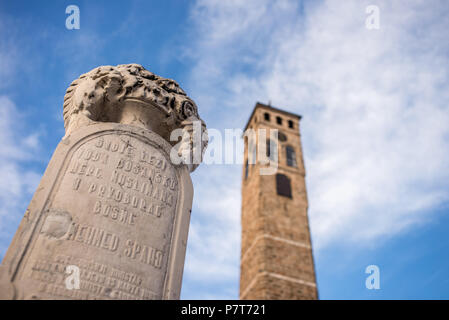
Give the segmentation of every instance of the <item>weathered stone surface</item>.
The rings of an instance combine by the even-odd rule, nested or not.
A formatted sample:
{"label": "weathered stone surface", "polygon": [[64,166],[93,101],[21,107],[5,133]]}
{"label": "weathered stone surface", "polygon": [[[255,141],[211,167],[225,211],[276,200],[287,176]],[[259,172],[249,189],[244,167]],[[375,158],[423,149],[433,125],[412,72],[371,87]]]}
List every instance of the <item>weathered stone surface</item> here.
{"label": "weathered stone surface", "polygon": [[[199,119],[196,110],[184,116],[177,114],[176,105],[182,108],[183,102],[176,96],[173,110],[165,114],[160,101],[148,94],[134,101],[142,87],[136,86],[129,89],[123,84],[138,79],[144,74],[151,78],[157,78],[137,64],[117,67],[124,73],[121,79],[113,67],[100,67],[88,73],[96,76],[81,76],[90,80],[69,88],[81,100],[90,99],[94,88],[94,98],[106,94],[94,102],[73,102],[66,95],[64,112],[67,133],[58,146],[3,261],[6,276],[15,287],[12,294],[21,299],[179,299],[193,194],[193,189],[189,173],[195,166],[182,164],[174,165],[170,159],[171,144],[167,140],[166,130],[172,130],[186,120]],[[76,266],[80,272],[80,289],[70,289],[66,284],[68,266]],[[173,95],[180,95],[190,101],[174,81],[163,82],[160,77],[161,93],[164,88]],[[175,121],[161,121],[176,113]],[[121,98],[116,96],[123,90],[127,93]],[[192,144],[189,138],[185,143]]]}

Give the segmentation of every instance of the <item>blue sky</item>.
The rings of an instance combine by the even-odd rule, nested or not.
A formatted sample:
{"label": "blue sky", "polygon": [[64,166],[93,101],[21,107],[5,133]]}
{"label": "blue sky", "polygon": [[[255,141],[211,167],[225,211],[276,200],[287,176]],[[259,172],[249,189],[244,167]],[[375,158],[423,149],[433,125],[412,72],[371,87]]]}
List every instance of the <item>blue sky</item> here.
{"label": "blue sky", "polygon": [[[211,129],[243,128],[257,100],[303,115],[301,130],[304,147],[311,227],[320,299],[449,299],[449,232],[448,200],[449,196],[449,35],[449,4],[445,1],[298,1],[239,0],[225,1],[0,1],[0,258],[4,254],[54,150],[63,135],[62,103],[65,90],[72,80],[97,66],[138,63],[159,75],[177,80],[199,106],[200,114]],[[195,192],[182,292],[182,299],[238,298],[240,239],[240,165],[202,165],[192,175]],[[364,269],[371,264],[380,266],[381,290],[366,290]],[[67,30],[65,9],[70,3],[80,7],[81,25],[80,30]],[[380,10],[380,29],[368,30],[365,26],[367,5],[377,5]]]}

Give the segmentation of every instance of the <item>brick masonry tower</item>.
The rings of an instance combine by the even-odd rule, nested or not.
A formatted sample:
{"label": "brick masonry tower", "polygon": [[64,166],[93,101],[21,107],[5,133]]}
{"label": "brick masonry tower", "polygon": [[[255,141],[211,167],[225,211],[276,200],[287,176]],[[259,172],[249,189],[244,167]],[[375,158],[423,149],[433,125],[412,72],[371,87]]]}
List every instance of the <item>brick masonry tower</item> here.
{"label": "brick masonry tower", "polygon": [[[260,174],[260,168],[268,166],[251,160],[256,153],[256,147],[264,144],[259,141],[262,135],[256,134],[257,144],[245,135],[244,163],[242,181],[242,231],[240,287],[240,299],[318,299],[307,212],[308,205],[305,181],[305,171],[299,129],[299,122],[301,116],[262,104],[257,103],[244,130],[253,129],[258,133],[257,129],[278,129],[278,140],[271,143],[272,149],[267,147],[264,151],[269,158],[273,151],[273,147],[277,148],[278,166],[276,173],[268,175]],[[268,138],[266,145],[270,145]]]}

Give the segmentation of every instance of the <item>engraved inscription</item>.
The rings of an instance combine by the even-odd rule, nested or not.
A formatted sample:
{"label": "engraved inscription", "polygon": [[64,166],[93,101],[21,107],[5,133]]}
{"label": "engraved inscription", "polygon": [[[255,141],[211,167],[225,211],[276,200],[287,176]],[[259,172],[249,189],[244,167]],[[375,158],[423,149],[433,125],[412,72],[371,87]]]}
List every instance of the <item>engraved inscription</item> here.
{"label": "engraved inscription", "polygon": [[145,263],[153,266],[156,268],[161,268],[162,262],[163,252],[159,250],[153,248],[149,246],[138,244],[137,242],[128,239],[126,243],[127,247],[125,250],[125,255],[133,259],[137,259]]}
{"label": "engraved inscription", "polygon": [[87,225],[83,225],[73,222],[69,231],[67,235],[66,239],[76,241],[104,249],[112,251],[116,251],[118,246],[119,241],[119,237],[115,234],[107,231],[103,229]]}
{"label": "engraved inscription", "polygon": [[[179,192],[177,171],[168,160],[168,156],[153,146],[134,137],[123,133],[119,135],[111,133],[95,137],[81,144],[68,158],[66,168],[49,203],[49,209],[68,213],[72,219],[66,223],[60,216],[50,217],[37,240],[58,258],[54,261],[44,253],[40,255],[31,255],[29,269],[33,279],[39,283],[38,296],[57,296],[63,298],[90,299],[160,299],[167,271],[170,243]],[[80,267],[80,290],[67,290],[64,284],[65,268],[68,264]],[[87,262],[82,259],[87,253],[93,259]]]}

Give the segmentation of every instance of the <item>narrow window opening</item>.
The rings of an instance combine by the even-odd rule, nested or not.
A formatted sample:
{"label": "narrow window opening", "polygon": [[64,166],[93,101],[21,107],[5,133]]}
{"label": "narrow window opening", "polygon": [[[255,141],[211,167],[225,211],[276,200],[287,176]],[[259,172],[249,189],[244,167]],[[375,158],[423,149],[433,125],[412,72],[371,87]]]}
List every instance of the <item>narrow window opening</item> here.
{"label": "narrow window opening", "polygon": [[268,139],[266,141],[266,156],[272,161],[276,161],[277,157],[277,145],[275,141]]}
{"label": "narrow window opening", "polygon": [[291,167],[297,167],[296,156],[294,149],[290,146],[286,146],[286,153],[287,165]]}
{"label": "narrow window opening", "polygon": [[282,118],[280,117],[276,117],[276,121],[278,125],[282,125]]}
{"label": "narrow window opening", "polygon": [[286,196],[284,197],[292,198],[291,186],[291,182],[289,178],[285,175],[281,174],[276,174],[276,186],[277,194],[281,196]]}
{"label": "narrow window opening", "polygon": [[271,151],[271,143],[270,139],[267,139],[266,144],[266,155],[269,159],[270,157],[272,152]]}

